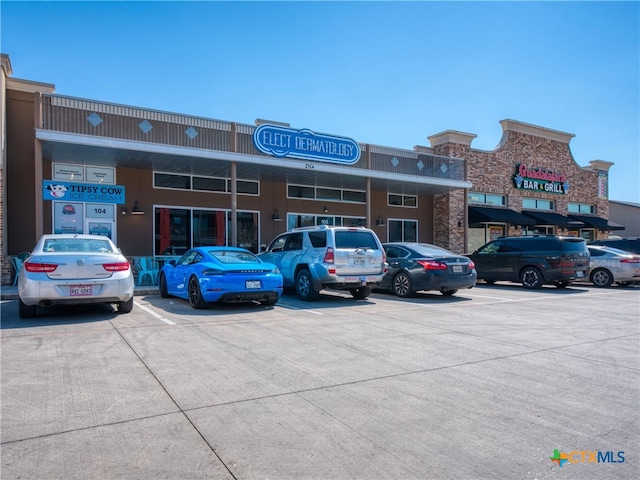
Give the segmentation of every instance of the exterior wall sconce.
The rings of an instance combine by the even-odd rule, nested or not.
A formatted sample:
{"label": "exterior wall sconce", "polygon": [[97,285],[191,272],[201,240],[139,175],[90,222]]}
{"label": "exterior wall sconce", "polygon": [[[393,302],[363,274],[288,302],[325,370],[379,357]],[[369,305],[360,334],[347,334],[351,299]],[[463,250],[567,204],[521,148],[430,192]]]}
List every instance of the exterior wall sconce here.
{"label": "exterior wall sconce", "polygon": [[376,226],[384,226],[386,225],[384,219],[385,218],[381,215],[379,215],[376,220]]}
{"label": "exterior wall sconce", "polygon": [[122,215],[126,215],[128,212],[127,208],[126,206],[122,206],[120,212]]}
{"label": "exterior wall sconce", "polygon": [[323,209],[324,213],[328,213],[328,209],[325,205]]}
{"label": "exterior wall sconce", "polygon": [[279,210],[277,209],[275,209],[272,215],[272,221],[282,221],[282,219],[279,214]]}
{"label": "exterior wall sconce", "polygon": [[138,203],[138,201],[136,200],[132,209],[131,212],[132,215],[143,215],[145,212],[139,208]]}

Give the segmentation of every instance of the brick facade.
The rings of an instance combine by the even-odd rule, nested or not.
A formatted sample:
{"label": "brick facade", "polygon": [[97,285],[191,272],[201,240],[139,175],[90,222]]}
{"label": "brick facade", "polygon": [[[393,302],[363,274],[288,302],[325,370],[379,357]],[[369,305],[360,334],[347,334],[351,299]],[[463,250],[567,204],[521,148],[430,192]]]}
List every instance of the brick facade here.
{"label": "brick facade", "polygon": [[[429,137],[435,154],[466,159],[466,180],[473,184],[472,191],[506,196],[508,208],[521,212],[523,198],[536,198],[554,201],[555,213],[567,216],[569,203],[595,204],[595,215],[608,219],[609,212],[607,191],[601,192],[598,187],[599,175],[608,177],[608,170],[612,163],[598,160],[592,161],[589,167],[581,167],[575,162],[568,145],[573,135],[511,120],[502,120],[503,135],[499,145],[492,152],[473,149],[470,144],[476,135],[453,131],[448,131]],[[456,220],[462,216],[466,218],[464,195],[460,190],[434,196],[434,236],[438,244],[457,252],[466,251],[463,236]],[[517,189],[513,181],[518,164],[526,164],[528,168],[542,169],[560,173],[566,176],[570,186],[567,194],[560,194]],[[518,234],[518,230],[512,225],[506,233],[510,235]],[[566,229],[558,227],[557,234],[567,233]],[[604,236],[604,232],[596,231],[597,237]]]}

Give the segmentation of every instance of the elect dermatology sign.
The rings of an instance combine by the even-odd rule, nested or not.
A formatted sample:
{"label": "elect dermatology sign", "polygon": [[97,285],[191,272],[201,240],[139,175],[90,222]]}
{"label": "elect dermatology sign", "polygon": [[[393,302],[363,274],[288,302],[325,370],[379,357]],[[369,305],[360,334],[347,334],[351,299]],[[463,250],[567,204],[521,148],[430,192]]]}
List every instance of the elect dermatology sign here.
{"label": "elect dermatology sign", "polygon": [[263,124],[254,131],[253,140],[255,147],[263,153],[277,157],[290,157],[349,165],[357,162],[360,156],[360,147],[354,140],[344,137],[333,136],[317,133],[307,129],[297,130],[285,127],[267,124]]}

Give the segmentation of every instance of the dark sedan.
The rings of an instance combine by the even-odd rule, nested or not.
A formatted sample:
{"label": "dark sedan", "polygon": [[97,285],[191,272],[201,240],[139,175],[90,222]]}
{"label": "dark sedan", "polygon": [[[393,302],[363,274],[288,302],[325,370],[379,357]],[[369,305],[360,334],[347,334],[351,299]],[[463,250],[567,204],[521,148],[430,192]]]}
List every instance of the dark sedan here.
{"label": "dark sedan", "polygon": [[388,271],[377,288],[391,291],[401,297],[412,297],[418,291],[437,290],[447,296],[455,294],[459,289],[472,288],[476,285],[477,275],[474,263],[467,257],[455,254],[443,248],[434,245],[423,243],[393,242],[383,244],[389,266]]}

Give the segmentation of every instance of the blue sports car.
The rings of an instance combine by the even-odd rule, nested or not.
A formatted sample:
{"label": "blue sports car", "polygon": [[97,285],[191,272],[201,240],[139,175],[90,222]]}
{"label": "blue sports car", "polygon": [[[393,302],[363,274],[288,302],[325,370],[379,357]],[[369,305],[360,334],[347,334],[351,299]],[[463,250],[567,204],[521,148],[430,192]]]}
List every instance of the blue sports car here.
{"label": "blue sports car", "polygon": [[189,300],[192,307],[196,309],[204,308],[209,302],[237,303],[242,302],[258,302],[265,305],[275,305],[283,292],[283,278],[276,266],[262,261],[249,251],[242,248],[218,246],[204,246],[190,249],[177,261],[173,260],[162,267],[159,276],[159,288],[161,296],[165,298],[173,296]]}

